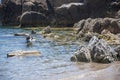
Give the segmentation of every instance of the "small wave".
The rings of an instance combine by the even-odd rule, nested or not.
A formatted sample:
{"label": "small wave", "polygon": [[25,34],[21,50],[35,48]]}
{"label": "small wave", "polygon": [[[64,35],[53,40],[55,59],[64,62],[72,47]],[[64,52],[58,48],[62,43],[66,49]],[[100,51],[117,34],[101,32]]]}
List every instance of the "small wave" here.
{"label": "small wave", "polygon": [[[120,66],[120,65],[113,65],[109,67],[108,68],[95,71],[86,72],[86,73],[79,75],[72,76],[68,78],[58,79],[61,80],[115,80],[112,78],[117,77],[115,76],[119,74],[118,68],[119,70]],[[119,76],[119,78],[120,78],[120,77]]]}

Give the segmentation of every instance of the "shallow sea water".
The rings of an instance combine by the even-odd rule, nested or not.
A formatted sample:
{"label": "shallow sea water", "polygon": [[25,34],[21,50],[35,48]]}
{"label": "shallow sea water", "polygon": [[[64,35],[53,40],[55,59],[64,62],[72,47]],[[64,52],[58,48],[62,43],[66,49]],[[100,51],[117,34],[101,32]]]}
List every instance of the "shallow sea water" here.
{"label": "shallow sea water", "polygon": [[[70,58],[77,49],[78,49],[79,45],[77,44],[73,44],[59,45],[58,42],[44,38],[40,35],[33,35],[36,39],[32,46],[27,46],[26,42],[25,37],[18,36],[14,36],[14,33],[19,33],[21,32],[30,33],[30,30],[19,29],[11,28],[0,28],[0,80],[120,80],[120,63],[118,62],[113,63],[109,64],[105,64],[89,63],[78,63],[72,62],[71,63]],[[14,51],[16,51],[17,50],[36,50],[40,51],[41,55],[39,56],[27,56],[15,57],[7,58],[7,53]]]}

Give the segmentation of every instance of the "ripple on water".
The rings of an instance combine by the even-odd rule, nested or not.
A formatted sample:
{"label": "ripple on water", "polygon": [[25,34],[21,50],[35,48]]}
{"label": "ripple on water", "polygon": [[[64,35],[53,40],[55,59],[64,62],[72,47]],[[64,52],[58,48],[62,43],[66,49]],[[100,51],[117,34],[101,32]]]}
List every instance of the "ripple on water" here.
{"label": "ripple on water", "polygon": [[[111,65],[115,65],[120,63],[109,64],[105,64],[87,63],[72,63],[70,60],[71,55],[75,52],[78,47],[78,45],[77,44],[73,44],[69,45],[69,44],[64,45],[60,45],[59,43],[49,40],[48,40],[44,38],[40,35],[34,35],[32,36],[36,38],[36,40],[37,41],[33,42],[33,45],[28,47],[25,42],[25,37],[21,37],[13,36],[14,33],[22,32],[29,33],[31,32],[29,30],[17,29],[0,29],[0,70],[0,80],[106,80],[119,80],[119,74],[120,68],[117,66],[113,66]],[[16,51],[17,50],[37,50],[41,52],[41,56],[36,56],[38,57],[33,56],[23,57],[15,57],[7,58],[6,55],[7,53],[12,51]],[[106,75],[103,74],[108,74]],[[117,71],[116,69],[117,67]]]}

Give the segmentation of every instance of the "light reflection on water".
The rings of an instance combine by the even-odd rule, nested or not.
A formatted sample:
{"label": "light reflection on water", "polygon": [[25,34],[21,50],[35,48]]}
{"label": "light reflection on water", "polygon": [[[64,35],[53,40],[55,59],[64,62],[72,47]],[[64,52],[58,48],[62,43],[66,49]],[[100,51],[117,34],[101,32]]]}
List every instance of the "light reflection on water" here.
{"label": "light reflection on water", "polygon": [[[118,76],[119,74],[119,65],[116,65],[120,63],[106,64],[88,63],[74,63],[70,61],[70,58],[72,54],[78,47],[78,45],[77,44],[69,45],[58,45],[57,42],[51,41],[53,40],[48,40],[44,38],[40,35],[34,36],[37,40],[38,41],[34,42],[32,46],[28,47],[27,46],[25,42],[25,37],[15,36],[13,36],[14,33],[23,32],[30,33],[30,31],[29,30],[17,29],[12,29],[5,28],[1,29],[0,30],[0,80],[84,80],[82,79],[87,80],[118,80],[120,77]],[[21,57],[17,57],[7,58],[6,55],[7,53],[12,51],[16,51],[17,50],[38,50],[41,52],[41,56],[36,56],[38,57],[33,56]],[[104,75],[100,73],[108,74],[105,76]],[[100,76],[104,76],[102,78]],[[104,77],[106,78],[104,79],[103,79]],[[116,69],[117,67],[117,71]],[[113,66],[114,65],[116,66]]]}

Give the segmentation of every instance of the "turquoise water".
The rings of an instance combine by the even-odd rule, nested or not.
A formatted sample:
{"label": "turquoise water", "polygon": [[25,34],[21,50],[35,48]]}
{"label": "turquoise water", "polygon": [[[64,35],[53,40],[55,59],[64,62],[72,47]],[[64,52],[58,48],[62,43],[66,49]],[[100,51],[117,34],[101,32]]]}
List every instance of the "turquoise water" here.
{"label": "turquoise water", "polygon": [[[58,42],[44,38],[43,37],[42,35],[32,35],[36,40],[33,44],[32,46],[27,46],[26,42],[25,37],[18,36],[14,36],[14,33],[22,33],[20,32],[30,33],[30,30],[19,29],[9,28],[0,28],[0,80],[84,80],[82,79],[87,80],[118,80],[120,79],[119,74],[119,63],[107,64],[88,63],[75,63],[70,61],[70,58],[75,51],[77,50],[78,46],[78,44],[73,44],[59,45]],[[7,58],[7,53],[14,51],[16,51],[17,50],[37,50],[42,54],[39,56],[27,56],[15,57]],[[104,73],[109,75],[103,75]],[[102,72],[103,74],[100,73]],[[104,77],[99,77],[102,76]]]}

